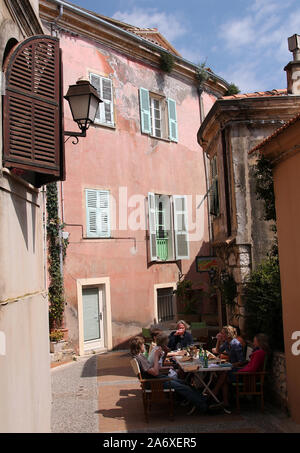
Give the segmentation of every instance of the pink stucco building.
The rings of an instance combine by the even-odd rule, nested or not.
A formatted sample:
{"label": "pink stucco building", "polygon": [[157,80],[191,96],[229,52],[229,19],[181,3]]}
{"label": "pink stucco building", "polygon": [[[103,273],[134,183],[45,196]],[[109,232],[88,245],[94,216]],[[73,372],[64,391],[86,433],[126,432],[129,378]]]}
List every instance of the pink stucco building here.
{"label": "pink stucco building", "polygon": [[[53,0],[40,2],[41,16],[47,31],[58,36],[63,53],[64,83],[65,90],[78,79],[88,79],[97,89],[103,101],[98,112],[96,122],[87,132],[87,137],[75,146],[69,140],[66,144],[66,181],[60,184],[61,217],[70,238],[64,268],[64,277],[66,301],[65,320],[70,339],[79,353],[122,346],[133,335],[141,332],[141,328],[174,317],[177,311],[172,293],[181,274],[195,281],[195,287],[201,286],[201,275],[196,272],[195,257],[210,255],[206,202],[200,203],[207,192],[205,162],[197,141],[197,133],[201,119],[210,108],[217,97],[223,95],[227,89],[227,83],[216,76],[209,78],[200,89],[196,76],[196,66],[181,58],[172,46],[155,30],[135,28],[86,11],[69,4]],[[160,69],[161,53],[164,49],[173,56],[174,64],[172,71],[168,73]],[[69,130],[73,128],[69,107],[65,104],[65,128]]]}

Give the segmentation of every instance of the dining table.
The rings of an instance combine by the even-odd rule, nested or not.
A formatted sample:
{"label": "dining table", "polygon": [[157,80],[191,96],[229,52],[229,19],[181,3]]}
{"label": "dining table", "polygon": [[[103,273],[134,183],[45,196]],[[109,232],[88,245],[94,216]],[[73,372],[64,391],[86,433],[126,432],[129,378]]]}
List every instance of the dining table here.
{"label": "dining table", "polygon": [[232,364],[227,362],[222,362],[218,359],[208,360],[207,366],[204,366],[204,362],[197,357],[190,357],[186,355],[177,355],[173,357],[175,361],[178,365],[181,370],[187,375],[192,373],[195,378],[198,389],[199,387],[203,388],[202,394],[210,395],[215,400],[217,404],[220,404],[225,412],[227,412],[226,408],[222,404],[216,395],[212,392],[211,387],[212,382],[214,377],[218,373],[231,370],[232,368]]}

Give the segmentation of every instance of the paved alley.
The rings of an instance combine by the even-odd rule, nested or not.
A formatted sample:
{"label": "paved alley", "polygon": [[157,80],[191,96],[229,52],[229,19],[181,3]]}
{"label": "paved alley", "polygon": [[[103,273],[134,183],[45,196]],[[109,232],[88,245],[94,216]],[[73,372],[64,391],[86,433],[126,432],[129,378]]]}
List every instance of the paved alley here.
{"label": "paved alley", "polygon": [[236,413],[204,416],[186,416],[186,408],[176,408],[174,421],[169,421],[167,411],[164,406],[153,405],[149,424],[145,423],[144,418],[141,394],[138,381],[134,375],[129,364],[130,357],[127,351],[118,351],[105,354],[80,358],[76,361],[52,369],[52,388],[53,392],[52,413],[52,433],[59,433],[187,433],[284,433],[300,432],[300,426],[295,424],[283,413],[267,405],[264,415],[249,402],[243,407],[240,415]]}

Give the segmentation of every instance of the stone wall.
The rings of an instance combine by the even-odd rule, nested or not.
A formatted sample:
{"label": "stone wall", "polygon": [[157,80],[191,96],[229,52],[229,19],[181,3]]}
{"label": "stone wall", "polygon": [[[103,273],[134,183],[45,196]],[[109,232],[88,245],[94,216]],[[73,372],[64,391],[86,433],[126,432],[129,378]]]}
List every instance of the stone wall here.
{"label": "stone wall", "polygon": [[286,377],[286,368],[285,353],[275,351],[273,355],[271,364],[270,365],[270,373],[268,376],[266,383],[266,399],[275,404],[287,410],[288,404],[287,388]]}

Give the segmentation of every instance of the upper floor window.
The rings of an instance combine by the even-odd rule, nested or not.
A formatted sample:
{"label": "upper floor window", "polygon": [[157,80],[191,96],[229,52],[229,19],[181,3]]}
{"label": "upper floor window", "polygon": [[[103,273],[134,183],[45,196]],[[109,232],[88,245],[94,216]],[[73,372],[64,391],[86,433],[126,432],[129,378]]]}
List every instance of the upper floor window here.
{"label": "upper floor window", "polygon": [[96,114],[95,121],[96,124],[108,125],[109,126],[114,126],[113,95],[113,90],[112,83],[111,79],[92,73],[90,73],[90,82],[97,90],[99,97],[104,101],[100,103]]}
{"label": "upper floor window", "polygon": [[216,216],[218,216],[220,211],[219,202],[218,170],[217,167],[217,159],[215,155],[211,160],[210,163],[210,214]]}
{"label": "upper floor window", "polygon": [[109,202],[110,192],[106,190],[85,189],[86,201],[87,229],[87,237],[110,237],[110,204]]}
{"label": "upper floor window", "polygon": [[150,92],[144,88],[140,88],[139,92],[140,94],[140,103],[141,125],[141,131],[158,138],[167,139],[178,143],[178,128],[177,123],[176,102],[172,99]]}
{"label": "upper floor window", "polygon": [[151,261],[170,261],[182,259],[189,259],[188,219],[187,202],[187,197],[183,195],[165,195],[150,193],[148,195],[148,213],[150,249],[150,253]]}

